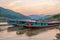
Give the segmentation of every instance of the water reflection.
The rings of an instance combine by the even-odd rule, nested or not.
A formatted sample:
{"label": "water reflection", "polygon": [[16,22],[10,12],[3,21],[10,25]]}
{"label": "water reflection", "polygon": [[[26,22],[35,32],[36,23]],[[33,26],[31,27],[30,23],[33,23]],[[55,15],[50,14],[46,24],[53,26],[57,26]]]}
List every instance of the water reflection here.
{"label": "water reflection", "polygon": [[7,30],[7,32],[16,31],[16,33],[17,35],[24,34],[24,33],[28,36],[32,36],[37,35],[41,33],[45,32],[49,30],[56,29],[51,27],[49,28],[37,29],[30,28],[22,27],[24,28],[18,27],[9,27]]}
{"label": "water reflection", "polygon": [[[12,29],[14,29],[14,31],[11,30],[9,33],[7,30],[0,32],[0,40],[38,40],[36,39],[41,40],[53,40],[54,39],[56,34],[59,33],[59,30],[54,28],[48,28],[40,29],[36,29],[24,28],[17,30],[16,31],[13,27]],[[21,36],[20,34],[18,35],[15,33],[17,32],[21,32],[22,31],[23,32]],[[10,30],[10,29],[9,28],[9,30]]]}

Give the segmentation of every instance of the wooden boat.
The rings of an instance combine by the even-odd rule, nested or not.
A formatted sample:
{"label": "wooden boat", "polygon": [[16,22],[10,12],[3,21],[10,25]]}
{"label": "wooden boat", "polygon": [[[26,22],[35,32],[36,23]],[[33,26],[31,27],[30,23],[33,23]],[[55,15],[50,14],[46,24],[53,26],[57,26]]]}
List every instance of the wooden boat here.
{"label": "wooden boat", "polygon": [[56,22],[37,22],[25,21],[9,21],[8,23],[12,25],[19,26],[23,27],[22,26],[24,27],[33,28],[42,28],[53,27],[58,26],[60,23]]}
{"label": "wooden boat", "polygon": [[46,23],[35,22],[31,22],[33,23],[29,23],[25,26],[31,28],[44,28],[51,27],[55,27],[59,25],[59,23],[52,23],[44,22]]}

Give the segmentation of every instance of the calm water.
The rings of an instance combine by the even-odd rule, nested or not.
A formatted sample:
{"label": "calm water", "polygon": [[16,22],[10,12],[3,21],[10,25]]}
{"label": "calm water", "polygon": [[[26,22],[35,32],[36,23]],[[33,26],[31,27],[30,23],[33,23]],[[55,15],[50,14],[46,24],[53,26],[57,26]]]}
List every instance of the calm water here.
{"label": "calm water", "polygon": [[[40,32],[38,35],[31,36],[27,36],[26,33],[25,33],[21,35],[17,35],[16,32],[17,31],[7,32],[7,30],[0,32],[0,40],[53,40],[54,39],[56,34],[60,32],[59,31],[58,29],[50,29],[47,31]],[[3,28],[7,28],[8,26],[7,27],[3,27]]]}
{"label": "calm water", "polygon": [[25,34],[20,35],[16,35],[16,32],[15,31],[11,32],[7,32],[7,30],[6,30],[2,32],[0,32],[0,40],[38,40],[36,39],[41,40],[53,40],[54,39],[56,34],[60,32],[59,31],[58,29],[51,29],[53,30],[49,30],[41,33],[37,35],[33,36],[30,37]]}

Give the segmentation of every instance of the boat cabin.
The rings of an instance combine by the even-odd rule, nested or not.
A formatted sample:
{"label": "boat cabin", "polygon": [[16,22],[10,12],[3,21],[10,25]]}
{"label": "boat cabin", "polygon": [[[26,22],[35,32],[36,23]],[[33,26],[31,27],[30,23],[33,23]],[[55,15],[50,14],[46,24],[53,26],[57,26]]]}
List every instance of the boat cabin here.
{"label": "boat cabin", "polygon": [[31,25],[34,26],[48,26],[48,23],[44,23],[36,22],[32,22]]}
{"label": "boat cabin", "polygon": [[22,26],[27,26],[25,25],[30,26],[48,26],[48,25],[47,21],[46,23],[34,22],[22,21],[8,21],[9,24],[13,25],[17,25],[18,24]]}

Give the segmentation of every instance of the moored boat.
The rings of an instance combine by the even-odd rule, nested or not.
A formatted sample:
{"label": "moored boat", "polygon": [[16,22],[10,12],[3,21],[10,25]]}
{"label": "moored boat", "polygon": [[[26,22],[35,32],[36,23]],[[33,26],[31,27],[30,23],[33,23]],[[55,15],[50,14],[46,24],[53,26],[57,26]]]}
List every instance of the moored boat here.
{"label": "moored boat", "polygon": [[25,27],[32,28],[44,28],[51,27],[55,27],[59,25],[60,23],[56,22],[43,22],[31,21],[10,21],[7,23],[14,25],[23,27],[21,26]]}

